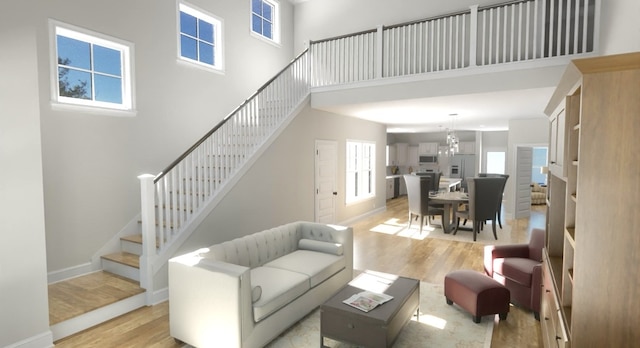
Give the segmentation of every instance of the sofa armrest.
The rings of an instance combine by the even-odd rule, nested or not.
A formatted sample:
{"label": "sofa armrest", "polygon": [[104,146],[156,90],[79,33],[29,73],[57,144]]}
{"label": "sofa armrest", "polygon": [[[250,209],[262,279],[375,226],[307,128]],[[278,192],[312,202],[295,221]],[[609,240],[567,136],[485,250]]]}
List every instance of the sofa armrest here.
{"label": "sofa armrest", "polygon": [[542,264],[538,264],[533,268],[532,277],[532,282],[531,286],[532,288],[531,309],[539,314],[541,305],[542,278]]}
{"label": "sofa armrest", "polygon": [[169,295],[170,317],[170,335],[193,346],[210,346],[216,344],[227,347],[240,347],[242,342],[242,332],[250,332],[249,326],[253,325],[251,318],[251,288],[250,269],[246,267],[201,257],[201,251],[197,251],[173,258],[169,262]]}

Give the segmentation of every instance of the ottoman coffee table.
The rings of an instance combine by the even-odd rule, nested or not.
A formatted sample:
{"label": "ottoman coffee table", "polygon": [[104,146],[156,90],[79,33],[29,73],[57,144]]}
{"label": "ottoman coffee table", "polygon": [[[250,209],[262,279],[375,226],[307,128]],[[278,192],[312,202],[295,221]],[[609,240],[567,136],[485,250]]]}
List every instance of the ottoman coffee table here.
{"label": "ottoman coffee table", "polygon": [[[343,342],[366,347],[389,347],[394,343],[400,332],[409,321],[413,315],[418,313],[420,297],[418,280],[389,274],[365,271],[337,293],[320,306],[321,320],[320,331],[321,347],[324,347],[324,337]],[[394,297],[390,301],[386,302],[367,312],[358,309],[342,302],[361,291],[369,291],[387,294]]]}

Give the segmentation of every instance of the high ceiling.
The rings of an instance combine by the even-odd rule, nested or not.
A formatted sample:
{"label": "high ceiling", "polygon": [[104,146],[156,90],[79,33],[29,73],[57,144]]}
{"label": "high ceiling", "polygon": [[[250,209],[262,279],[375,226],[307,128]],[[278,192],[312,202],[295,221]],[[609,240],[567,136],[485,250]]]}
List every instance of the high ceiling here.
{"label": "high ceiling", "polygon": [[509,120],[516,119],[546,118],[543,111],[555,89],[552,87],[504,91],[413,99],[324,106],[318,108],[328,111],[385,124],[389,133],[407,133],[434,132],[453,127],[457,130],[476,130],[481,131],[508,130]]}

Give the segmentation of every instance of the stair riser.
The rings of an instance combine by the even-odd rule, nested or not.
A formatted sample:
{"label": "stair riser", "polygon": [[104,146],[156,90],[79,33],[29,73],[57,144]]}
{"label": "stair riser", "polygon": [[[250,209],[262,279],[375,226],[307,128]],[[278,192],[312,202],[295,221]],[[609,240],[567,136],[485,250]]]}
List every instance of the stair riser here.
{"label": "stair riser", "polygon": [[142,255],[142,245],[139,243],[137,243],[125,240],[121,240],[120,242],[121,246],[121,251],[126,252],[137,255]]}
{"label": "stair riser", "polygon": [[103,270],[135,281],[140,281],[140,273],[138,268],[133,267],[129,266],[116,262],[110,260],[102,259]]}
{"label": "stair riser", "polygon": [[102,323],[126,313],[145,306],[145,294],[142,293],[90,312],[81,315],[54,325],[50,327],[54,341],[70,336],[76,333]]}

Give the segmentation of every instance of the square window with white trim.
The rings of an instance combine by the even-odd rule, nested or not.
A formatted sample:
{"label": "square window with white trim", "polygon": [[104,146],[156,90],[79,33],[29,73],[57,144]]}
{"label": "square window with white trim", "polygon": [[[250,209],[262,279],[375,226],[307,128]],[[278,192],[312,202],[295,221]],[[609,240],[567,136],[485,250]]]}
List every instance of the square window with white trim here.
{"label": "square window with white trim", "polygon": [[280,39],[279,2],[272,0],[251,0],[251,29],[252,33],[275,43],[279,43]]}
{"label": "square window with white trim", "polygon": [[346,204],[374,197],[375,195],[375,143],[371,142],[357,141],[349,140],[347,142],[346,157],[347,161],[346,168]]}
{"label": "square window with white trim", "polygon": [[52,73],[53,99],[56,103],[123,110],[133,110],[131,57],[133,45],[124,41],[62,23],[52,21],[53,46]]}
{"label": "square window with white trim", "polygon": [[222,33],[222,21],[214,16],[185,3],[179,3],[179,38],[178,42],[179,50],[179,57],[183,60],[220,71],[223,70]]}

